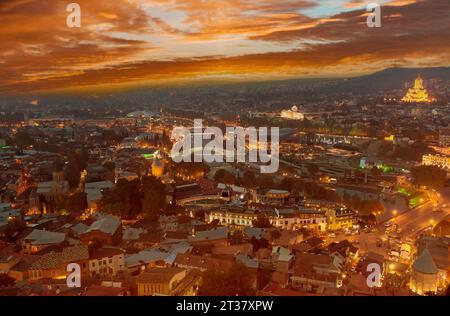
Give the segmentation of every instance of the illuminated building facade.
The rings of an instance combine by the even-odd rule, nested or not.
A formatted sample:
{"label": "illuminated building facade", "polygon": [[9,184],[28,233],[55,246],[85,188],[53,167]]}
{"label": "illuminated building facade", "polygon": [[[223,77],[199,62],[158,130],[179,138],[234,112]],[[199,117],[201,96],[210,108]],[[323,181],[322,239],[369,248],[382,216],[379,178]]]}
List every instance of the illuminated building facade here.
{"label": "illuminated building facade", "polygon": [[300,112],[297,106],[293,106],[290,110],[283,110],[281,113],[281,117],[286,119],[295,120],[304,120],[304,114]]}
{"label": "illuminated building facade", "polygon": [[344,208],[340,209],[334,208],[326,209],[326,213],[328,221],[328,230],[332,231],[337,230],[348,230],[352,229],[355,221],[355,214],[353,210]]}
{"label": "illuminated building facade", "polygon": [[152,175],[157,178],[161,178],[163,176],[164,172],[164,165],[163,161],[156,157],[153,160],[151,171],[152,171]]}
{"label": "illuminated building facade", "polygon": [[252,200],[257,203],[260,203],[272,205],[278,205],[278,206],[287,204],[289,201],[291,196],[290,192],[285,190],[263,189],[259,189],[257,190],[252,192]]}
{"label": "illuminated building facade", "polygon": [[450,147],[450,128],[446,128],[448,129],[440,129],[439,134],[439,145],[443,147]]}
{"label": "illuminated building facade", "polygon": [[424,155],[422,159],[422,164],[425,165],[432,166],[430,165],[435,166],[448,170],[450,170],[450,156],[437,155],[433,155],[429,154],[431,155]]}
{"label": "illuminated building facade", "polygon": [[420,76],[415,80],[414,87],[410,88],[404,98],[402,98],[402,101],[408,103],[430,103],[435,101],[437,100],[429,96],[427,91],[424,87],[422,78]]}
{"label": "illuminated building facade", "polygon": [[226,226],[234,228],[245,227],[253,227],[253,221],[257,220],[258,215],[255,211],[248,210],[241,208],[236,208],[226,207],[219,210],[213,211],[206,215],[206,222],[210,223],[215,220],[218,220],[220,224]]}

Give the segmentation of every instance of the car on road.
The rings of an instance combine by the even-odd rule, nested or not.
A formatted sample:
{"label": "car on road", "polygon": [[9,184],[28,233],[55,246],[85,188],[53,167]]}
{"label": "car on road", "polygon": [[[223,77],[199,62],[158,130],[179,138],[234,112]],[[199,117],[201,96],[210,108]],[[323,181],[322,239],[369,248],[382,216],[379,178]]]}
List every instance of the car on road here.
{"label": "car on road", "polygon": [[388,227],[392,226],[393,222],[392,224],[392,221],[389,221],[384,224],[386,226],[384,227]]}

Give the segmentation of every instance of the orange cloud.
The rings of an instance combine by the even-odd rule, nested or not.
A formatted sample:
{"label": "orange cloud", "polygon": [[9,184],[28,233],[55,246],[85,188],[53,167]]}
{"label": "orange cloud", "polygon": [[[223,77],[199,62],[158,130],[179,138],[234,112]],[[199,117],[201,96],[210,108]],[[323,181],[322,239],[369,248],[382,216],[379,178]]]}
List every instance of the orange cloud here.
{"label": "orange cloud", "polygon": [[[200,0],[95,0],[79,0],[82,10],[82,28],[69,29],[65,24],[67,14],[64,1],[5,0],[0,3],[0,34],[2,41],[0,48],[0,93],[8,94],[87,87],[122,86],[211,77],[230,76],[234,78],[262,78],[269,79],[293,76],[322,76],[358,74],[392,66],[448,65],[450,61],[450,2],[446,0],[432,0],[422,1],[400,0],[392,1],[383,7],[383,27],[370,30],[365,24],[364,10],[354,10],[317,18],[302,13],[305,9],[318,8],[320,1],[268,0],[257,1],[239,0],[204,1]],[[355,7],[363,1],[354,0],[346,2],[343,7]]]}

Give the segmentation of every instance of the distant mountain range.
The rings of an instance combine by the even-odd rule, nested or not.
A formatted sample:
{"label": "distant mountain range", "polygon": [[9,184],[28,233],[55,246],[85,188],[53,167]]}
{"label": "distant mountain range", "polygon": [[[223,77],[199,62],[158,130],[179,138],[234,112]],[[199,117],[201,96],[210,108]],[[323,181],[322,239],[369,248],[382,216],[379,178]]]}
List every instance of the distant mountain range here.
{"label": "distant mountain range", "polygon": [[[272,103],[275,107],[284,108],[292,104],[302,104],[312,101],[320,100],[326,97],[339,99],[341,95],[350,93],[356,96],[372,95],[377,92],[399,90],[405,90],[404,84],[413,82],[419,73],[425,81],[432,79],[450,82],[450,67],[435,67],[433,68],[390,68],[375,73],[357,77],[339,78],[303,78],[283,80],[244,82],[223,82],[211,80],[207,83],[192,81],[188,83],[171,86],[143,86],[128,90],[103,93],[87,93],[42,95],[39,99],[44,103],[73,105],[94,104],[130,104],[129,99],[134,104],[142,104],[159,106],[164,104],[169,106],[173,104],[183,107],[192,104],[203,104],[217,101],[217,107],[224,103],[238,103],[245,104],[242,99],[253,100],[249,103],[255,102]],[[29,103],[30,96],[22,96],[17,99],[13,97],[4,101],[4,104],[15,101]]]}
{"label": "distant mountain range", "polygon": [[399,88],[402,88],[405,82],[413,82],[419,74],[425,80],[432,79],[445,80],[450,81],[450,67],[436,67],[434,68],[390,68],[382,71],[367,75],[348,79],[338,84],[341,88],[356,89],[387,90]]}

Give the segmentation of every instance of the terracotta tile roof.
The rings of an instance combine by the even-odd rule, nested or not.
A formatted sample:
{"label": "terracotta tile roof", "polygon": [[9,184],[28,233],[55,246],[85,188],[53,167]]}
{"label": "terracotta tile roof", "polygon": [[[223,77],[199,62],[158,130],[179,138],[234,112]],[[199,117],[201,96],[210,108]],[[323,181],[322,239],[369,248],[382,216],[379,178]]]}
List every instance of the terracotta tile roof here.
{"label": "terracotta tile roof", "polygon": [[314,266],[331,266],[333,263],[333,258],[327,255],[322,255],[306,253],[296,253],[296,259],[294,265],[294,275],[300,275],[306,272],[312,272]]}
{"label": "terracotta tile roof", "polygon": [[56,252],[46,254],[42,256],[37,261],[33,263],[30,269],[51,269],[58,268],[67,263],[73,262],[77,262],[82,260],[86,260],[89,258],[89,254],[88,247],[84,245],[80,245],[82,246],[78,246],[70,247],[66,248],[61,252],[56,253]]}
{"label": "terracotta tile roof", "polygon": [[141,274],[142,275],[139,275],[137,279],[137,283],[163,283],[170,282],[174,276],[178,274],[179,273],[186,271],[186,269],[178,268],[157,268]]}
{"label": "terracotta tile roof", "polygon": [[234,261],[227,260],[215,258],[204,256],[200,256],[188,254],[178,254],[174,262],[176,266],[183,266],[195,268],[201,270],[217,270],[226,271],[230,269],[234,265]]}
{"label": "terracotta tile roof", "polygon": [[89,259],[98,259],[107,258],[115,256],[124,254],[124,251],[118,248],[109,247],[105,247],[103,248],[99,248],[94,250],[90,252],[89,257]]}

